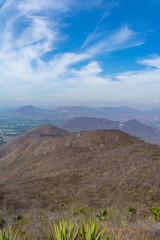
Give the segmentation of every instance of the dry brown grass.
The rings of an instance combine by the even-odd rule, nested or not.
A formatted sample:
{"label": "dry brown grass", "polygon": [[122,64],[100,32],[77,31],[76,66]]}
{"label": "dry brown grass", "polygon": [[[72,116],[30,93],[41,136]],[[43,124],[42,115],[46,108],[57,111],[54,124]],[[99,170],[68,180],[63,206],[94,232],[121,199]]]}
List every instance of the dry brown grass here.
{"label": "dry brown grass", "polygon": [[[79,133],[74,135],[63,137],[54,138],[49,128],[41,131],[41,133],[32,131],[27,135],[21,137],[3,148],[3,156],[0,160],[0,213],[11,219],[16,215],[20,214],[31,218],[31,226],[34,223],[39,224],[40,215],[46,214],[54,219],[61,217],[71,216],[73,207],[81,207],[85,206],[90,212],[94,212],[101,208],[117,209],[121,214],[127,206],[132,206],[140,210],[147,209],[154,205],[159,206],[160,194],[160,147],[148,144],[120,131],[112,130],[103,130]],[[113,214],[109,218],[113,220],[112,228],[116,221],[120,222],[121,218]],[[134,227],[123,229],[125,234],[133,235]],[[147,235],[147,229],[142,233]]]}

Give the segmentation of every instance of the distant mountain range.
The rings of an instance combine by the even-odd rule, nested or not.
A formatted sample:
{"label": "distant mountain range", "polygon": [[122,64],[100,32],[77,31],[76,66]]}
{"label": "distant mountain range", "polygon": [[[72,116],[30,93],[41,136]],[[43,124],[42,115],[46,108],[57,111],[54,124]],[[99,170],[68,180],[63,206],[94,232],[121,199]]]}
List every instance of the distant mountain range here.
{"label": "distant mountain range", "polygon": [[154,110],[140,111],[132,108],[126,107],[104,107],[90,108],[81,106],[65,107],[60,107],[52,110],[48,110],[39,108],[32,106],[26,106],[18,108],[14,109],[10,109],[2,110],[0,112],[0,116],[17,117],[21,117],[33,119],[38,119],[42,120],[45,119],[50,119],[65,120],[77,117],[92,117],[105,118],[109,120],[116,121],[127,121],[133,119],[135,119],[139,121],[160,121],[160,109]]}

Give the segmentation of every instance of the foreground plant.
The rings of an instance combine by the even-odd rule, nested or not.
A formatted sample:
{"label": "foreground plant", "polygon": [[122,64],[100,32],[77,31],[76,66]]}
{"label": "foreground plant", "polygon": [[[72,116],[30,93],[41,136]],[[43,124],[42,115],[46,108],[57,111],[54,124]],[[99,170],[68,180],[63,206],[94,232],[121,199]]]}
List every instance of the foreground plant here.
{"label": "foreground plant", "polygon": [[[82,219],[82,223],[79,229],[77,229],[77,228],[73,222],[72,221],[67,229],[67,223],[62,221],[61,221],[58,223],[53,222],[50,226],[50,228],[46,228],[45,230],[45,234],[48,239],[53,240],[101,240],[105,233],[106,229],[106,227],[99,228],[99,222],[95,222],[92,218],[89,223],[85,223],[84,219],[83,221]],[[105,236],[105,239],[109,239],[108,237],[110,236]]]}
{"label": "foreground plant", "polygon": [[[19,234],[19,230],[14,230],[12,226],[10,227],[6,230],[4,229],[0,229],[0,240],[16,240],[18,238]],[[20,239],[22,239],[22,240],[26,239],[26,237]]]}
{"label": "foreground plant", "polygon": [[45,233],[45,235],[49,238],[47,239],[54,240],[73,240],[77,239],[78,233],[78,231],[76,231],[76,228],[74,223],[72,222],[71,221],[68,229],[67,226],[67,222],[65,221],[61,221],[58,223],[53,222],[50,226],[50,228],[46,228]]}
{"label": "foreground plant", "polygon": [[26,235],[22,237],[20,233],[20,230],[18,229],[15,230],[11,225],[8,229],[0,229],[0,240],[26,240],[27,238],[27,236]]}
{"label": "foreground plant", "polygon": [[82,226],[79,234],[80,236],[80,238],[78,239],[85,240],[99,240],[103,238],[101,237],[103,237],[106,230],[106,227],[102,228],[99,229],[98,226],[99,226],[99,222],[94,222],[92,218],[91,220],[88,224],[83,221],[85,220],[82,220]]}
{"label": "foreground plant", "polygon": [[160,209],[158,207],[154,206],[150,208],[151,213],[154,215],[157,220],[160,220]]}

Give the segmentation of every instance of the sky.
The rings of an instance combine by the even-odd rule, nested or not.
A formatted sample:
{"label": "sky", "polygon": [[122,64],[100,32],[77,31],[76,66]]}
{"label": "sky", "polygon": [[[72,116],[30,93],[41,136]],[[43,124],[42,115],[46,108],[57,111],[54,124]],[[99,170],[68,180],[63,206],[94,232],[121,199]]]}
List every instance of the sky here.
{"label": "sky", "polygon": [[153,103],[160,104],[160,0],[154,0],[58,0],[0,0],[0,104],[10,103],[17,103],[21,105],[44,103],[56,106],[61,105],[104,105],[115,103],[120,105],[135,102],[141,104]]}

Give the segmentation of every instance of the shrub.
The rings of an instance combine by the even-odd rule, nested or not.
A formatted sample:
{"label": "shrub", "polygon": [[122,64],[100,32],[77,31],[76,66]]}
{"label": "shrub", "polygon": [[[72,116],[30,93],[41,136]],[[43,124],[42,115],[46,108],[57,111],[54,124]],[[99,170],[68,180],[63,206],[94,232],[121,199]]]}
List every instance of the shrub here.
{"label": "shrub", "polygon": [[134,214],[136,214],[136,209],[130,206],[128,207],[128,211]]}
{"label": "shrub", "polygon": [[101,210],[103,209],[99,209],[99,214],[95,216],[97,216],[99,218],[103,218],[107,216],[108,212],[108,210],[107,209]]}
{"label": "shrub", "polygon": [[160,209],[158,207],[154,206],[150,208],[151,213],[155,216],[156,219],[160,220]]}

